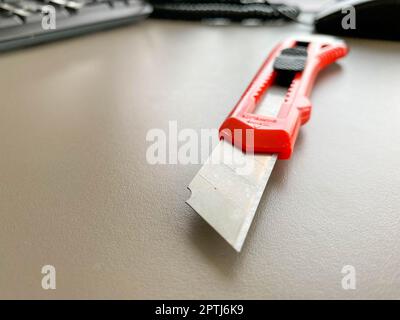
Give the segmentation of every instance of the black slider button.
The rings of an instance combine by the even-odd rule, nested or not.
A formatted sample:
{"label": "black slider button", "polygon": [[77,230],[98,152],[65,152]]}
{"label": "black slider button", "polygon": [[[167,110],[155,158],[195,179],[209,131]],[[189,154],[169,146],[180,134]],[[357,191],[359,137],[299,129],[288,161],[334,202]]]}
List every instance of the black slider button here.
{"label": "black slider button", "polygon": [[307,48],[303,46],[298,46],[298,47],[283,49],[280,54],[275,60],[273,66],[274,70],[278,72],[277,73],[276,84],[283,86],[289,86],[291,83],[295,74],[304,70],[306,65],[307,59]]}
{"label": "black slider button", "polygon": [[307,59],[307,47],[295,47],[293,48],[289,48],[282,50],[279,56],[275,59],[274,66],[274,70],[279,71],[291,71],[296,72],[303,71],[305,67]]}

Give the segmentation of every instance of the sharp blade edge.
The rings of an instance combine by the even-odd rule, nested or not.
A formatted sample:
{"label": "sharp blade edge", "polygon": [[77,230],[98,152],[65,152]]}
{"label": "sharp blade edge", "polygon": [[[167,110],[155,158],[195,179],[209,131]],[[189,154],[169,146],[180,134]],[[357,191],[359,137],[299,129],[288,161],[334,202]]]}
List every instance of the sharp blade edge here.
{"label": "sharp blade edge", "polygon": [[[242,247],[259,203],[277,158],[277,154],[246,154],[228,142],[221,140],[208,159],[192,181],[188,187],[191,191],[191,195],[187,202],[192,208],[216,230],[238,253]],[[238,174],[237,170],[244,167],[251,168],[246,174]]]}

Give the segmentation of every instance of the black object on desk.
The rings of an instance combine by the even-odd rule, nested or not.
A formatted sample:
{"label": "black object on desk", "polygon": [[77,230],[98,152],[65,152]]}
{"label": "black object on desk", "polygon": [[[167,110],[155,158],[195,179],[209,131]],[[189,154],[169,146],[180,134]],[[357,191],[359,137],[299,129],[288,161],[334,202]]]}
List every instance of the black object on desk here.
{"label": "black object on desk", "polygon": [[320,33],[325,33],[343,36],[370,38],[393,40],[400,40],[400,0],[349,0],[345,1],[340,1],[317,14],[315,18],[315,30]]}
{"label": "black object on desk", "polygon": [[299,7],[280,3],[276,3],[272,4],[267,1],[221,0],[149,0],[154,8],[152,17],[164,19],[191,20],[214,19],[227,19],[231,21],[242,21],[246,19],[256,19],[264,21],[277,20],[295,20],[300,13]]}

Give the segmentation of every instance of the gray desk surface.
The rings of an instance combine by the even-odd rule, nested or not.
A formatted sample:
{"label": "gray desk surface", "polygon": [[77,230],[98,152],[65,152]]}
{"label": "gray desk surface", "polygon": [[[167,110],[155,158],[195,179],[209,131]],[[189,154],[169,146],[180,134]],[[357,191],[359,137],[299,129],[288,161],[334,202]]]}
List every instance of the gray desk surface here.
{"label": "gray desk surface", "polygon": [[[292,160],[279,162],[274,171],[241,254],[237,254],[196,214],[184,203],[190,194],[186,188],[200,165],[180,165],[150,166],[146,161],[146,132],[152,128],[168,128],[168,120],[177,120],[179,128],[217,128],[237,100],[269,51],[276,42],[295,32],[308,32],[304,27],[212,27],[195,23],[148,21],[142,24],[0,55],[0,218],[0,298],[400,298],[400,135],[399,131],[400,107],[400,43],[349,39],[350,56],[320,74],[312,97],[314,108],[312,120],[303,128]],[[41,267],[47,264],[55,265],[57,272],[57,289],[45,291],[41,287]],[[342,290],[343,265],[352,265],[356,268],[357,290]]]}

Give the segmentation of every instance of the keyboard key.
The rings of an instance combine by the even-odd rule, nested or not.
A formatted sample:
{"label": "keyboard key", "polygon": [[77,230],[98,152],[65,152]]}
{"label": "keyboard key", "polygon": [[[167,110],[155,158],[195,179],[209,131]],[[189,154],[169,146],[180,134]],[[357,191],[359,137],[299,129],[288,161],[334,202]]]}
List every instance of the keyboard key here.
{"label": "keyboard key", "polygon": [[3,28],[8,28],[18,26],[22,24],[22,20],[12,15],[6,15],[0,14],[0,30]]}

